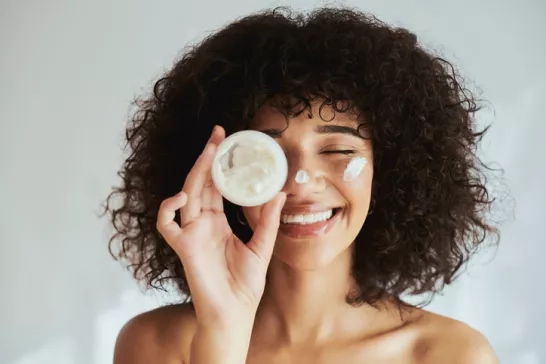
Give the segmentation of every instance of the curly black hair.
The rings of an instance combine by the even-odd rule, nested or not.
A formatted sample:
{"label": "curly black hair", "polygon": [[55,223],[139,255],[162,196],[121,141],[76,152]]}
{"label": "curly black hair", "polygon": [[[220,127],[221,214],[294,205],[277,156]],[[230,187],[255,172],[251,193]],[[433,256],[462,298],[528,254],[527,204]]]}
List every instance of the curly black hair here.
{"label": "curly black hair", "polygon": [[[127,261],[135,278],[154,288],[164,288],[165,282],[173,282],[187,298],[190,294],[180,260],[156,229],[156,218],[161,201],[178,192],[216,123],[223,126],[228,134],[247,128],[259,107],[271,102],[286,115],[295,116],[307,109],[317,100],[326,105],[342,105],[362,112],[362,124],[369,128],[374,148],[373,212],[369,215],[354,243],[353,276],[359,289],[347,297],[350,304],[375,303],[387,295],[401,300],[404,294],[437,293],[455,278],[472,255],[491,237],[498,244],[499,230],[487,217],[495,200],[486,186],[486,170],[491,171],[477,156],[477,147],[488,127],[478,131],[475,113],[482,108],[451,63],[433,54],[418,43],[416,35],[405,29],[391,27],[372,15],[348,8],[320,8],[305,14],[281,7],[259,12],[237,20],[185,51],[170,70],[155,83],[153,93],[135,100],[136,109],[125,130],[130,153],[119,173],[123,183],[112,191],[106,200],[105,213],[109,213],[116,231],[109,241],[110,251],[115,258]],[[235,234],[245,241],[250,237],[249,227],[237,223],[237,207],[225,200],[225,213]],[[113,206],[117,196],[120,204]]]}

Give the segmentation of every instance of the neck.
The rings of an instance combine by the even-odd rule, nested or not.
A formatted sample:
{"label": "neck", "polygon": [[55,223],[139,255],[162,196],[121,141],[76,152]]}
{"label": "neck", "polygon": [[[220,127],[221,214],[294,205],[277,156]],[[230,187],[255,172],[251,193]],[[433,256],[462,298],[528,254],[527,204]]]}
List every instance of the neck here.
{"label": "neck", "polygon": [[256,316],[255,329],[267,336],[270,341],[273,337],[286,344],[293,344],[307,342],[321,342],[332,336],[334,331],[339,338],[339,331],[351,331],[357,322],[361,330],[363,314],[372,317],[379,312],[374,308],[367,305],[356,307],[350,306],[346,301],[347,295],[354,286],[354,282],[351,275],[351,251],[348,249],[327,266],[314,270],[297,270],[274,258],[272,259],[268,273],[268,280],[260,306]]}

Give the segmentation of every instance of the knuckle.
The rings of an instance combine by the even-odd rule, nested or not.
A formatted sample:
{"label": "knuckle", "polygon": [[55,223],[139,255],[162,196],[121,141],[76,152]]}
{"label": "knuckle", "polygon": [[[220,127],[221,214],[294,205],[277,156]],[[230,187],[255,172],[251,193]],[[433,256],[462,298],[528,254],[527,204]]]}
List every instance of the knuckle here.
{"label": "knuckle", "polygon": [[160,211],[161,211],[165,210],[167,203],[168,205],[168,200],[170,199],[166,199],[164,200],[160,203],[159,210]]}
{"label": "knuckle", "polygon": [[163,227],[161,224],[159,218],[158,220],[157,218],[156,223],[155,225],[157,230],[161,233],[162,233]]}

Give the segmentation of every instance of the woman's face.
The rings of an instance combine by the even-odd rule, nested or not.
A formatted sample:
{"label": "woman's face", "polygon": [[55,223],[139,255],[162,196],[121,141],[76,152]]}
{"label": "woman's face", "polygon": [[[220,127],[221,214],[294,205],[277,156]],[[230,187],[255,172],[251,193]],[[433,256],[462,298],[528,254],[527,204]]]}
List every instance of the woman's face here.
{"label": "woman's face", "polygon": [[[313,107],[312,119],[307,111],[287,123],[283,115],[266,105],[259,110],[252,124],[252,129],[264,132],[275,138],[285,152],[288,160],[289,169],[288,178],[283,190],[288,196],[282,212],[281,221],[273,256],[295,269],[315,269],[326,265],[349,248],[360,230],[367,216],[370,203],[373,169],[373,154],[371,140],[358,133],[356,116],[346,113],[335,112],[332,108],[326,105],[319,111],[320,103],[315,103]],[[243,208],[247,222],[253,230],[258,223],[261,206]]]}

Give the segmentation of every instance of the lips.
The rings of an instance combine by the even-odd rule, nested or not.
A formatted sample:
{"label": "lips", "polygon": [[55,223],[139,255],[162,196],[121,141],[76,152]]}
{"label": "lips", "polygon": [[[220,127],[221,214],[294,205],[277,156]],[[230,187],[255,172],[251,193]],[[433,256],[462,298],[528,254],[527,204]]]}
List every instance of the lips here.
{"label": "lips", "polygon": [[[329,210],[322,208],[321,212],[319,208],[312,209],[299,209],[299,213],[297,216],[295,213],[297,209],[291,209],[289,214],[283,211],[281,219],[286,222],[281,221],[279,228],[279,232],[285,235],[295,238],[309,238],[321,236],[327,234],[339,219],[341,215],[341,209],[333,209],[333,215],[328,219],[320,221],[315,221],[320,219],[320,215]],[[310,221],[305,219],[305,217],[310,215],[311,214],[316,218]],[[298,220],[298,215],[304,215],[302,222],[301,216]],[[286,221],[291,221],[287,223]]]}
{"label": "lips", "polygon": [[281,214],[281,223],[288,223],[311,224],[327,220],[331,218],[333,214],[333,209],[331,209],[321,212],[310,213],[302,214]]}

